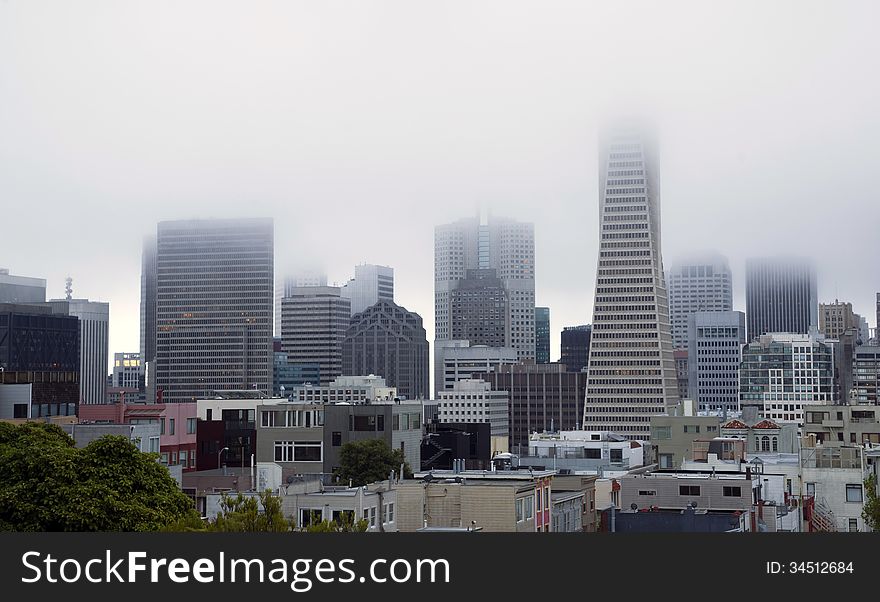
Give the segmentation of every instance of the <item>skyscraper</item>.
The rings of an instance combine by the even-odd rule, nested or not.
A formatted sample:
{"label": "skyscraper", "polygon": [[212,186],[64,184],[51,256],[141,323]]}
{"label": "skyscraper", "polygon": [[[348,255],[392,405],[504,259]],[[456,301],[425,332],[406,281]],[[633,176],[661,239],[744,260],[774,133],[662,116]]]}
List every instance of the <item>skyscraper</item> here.
{"label": "skyscraper", "polygon": [[859,330],[861,325],[859,316],[853,312],[851,303],[836,301],[828,304],[820,303],[818,317],[819,321],[818,330],[828,339],[837,339],[845,332],[850,329]]}
{"label": "skyscraper", "polygon": [[745,314],[737,311],[712,311],[691,313],[689,321],[688,366],[689,373],[688,377],[689,389],[687,396],[698,404],[699,410],[721,410],[736,411],[739,405],[739,367],[741,359],[741,347],[745,342]]}
{"label": "skyscraper", "polygon": [[351,317],[343,344],[343,374],[352,376],[373,374],[383,377],[389,386],[397,388],[398,394],[408,399],[433,398],[429,386],[430,373],[429,360],[429,347],[421,316],[387,300],[382,300]]}
{"label": "skyscraper", "polygon": [[0,303],[10,304],[39,303],[46,301],[46,283],[45,279],[18,276],[10,275],[9,270],[4,268],[0,268]]}
{"label": "skyscraper", "polygon": [[157,331],[155,367],[155,387],[160,391],[164,402],[183,402],[211,396],[215,390],[257,389],[267,394],[271,393],[273,356],[272,337],[274,250],[274,227],[271,219],[270,218],[167,221],[158,224],[156,265]]}
{"label": "skyscraper", "polygon": [[351,303],[351,312],[352,316],[365,310],[381,300],[394,302],[394,273],[393,268],[370,264],[355,265],[355,276],[342,287],[341,295],[349,299]]}
{"label": "skyscraper", "polygon": [[550,307],[535,307],[535,314],[536,348],[536,363],[541,364],[550,363]]}
{"label": "skyscraper", "polygon": [[510,338],[509,308],[508,295],[503,283],[494,269],[466,270],[466,275],[450,293],[450,325],[452,340],[469,340],[471,345],[483,345],[491,347],[504,347]]}
{"label": "skyscraper", "polygon": [[733,307],[732,276],[727,258],[717,253],[705,253],[680,260],[673,264],[666,276],[669,290],[669,307],[674,349],[687,349],[689,316],[695,312],[718,311],[731,311]]}
{"label": "skyscraper", "polygon": [[157,248],[157,242],[155,234],[144,237],[142,253],[141,291],[140,314],[140,348],[141,358],[144,363],[154,362],[156,353],[156,343],[157,331],[156,322],[157,300],[156,294],[157,278],[157,266],[156,262]]}
{"label": "skyscraper", "polygon": [[328,282],[326,273],[321,269],[313,267],[309,268],[301,268],[293,272],[279,275],[276,282],[275,297],[274,336],[281,337],[281,304],[283,297],[290,295],[292,290],[297,287],[320,286],[327,286]]}
{"label": "skyscraper", "polygon": [[646,439],[649,435],[650,416],[665,413],[678,399],[676,375],[661,252],[659,175],[654,142],[637,129],[625,128],[606,133],[600,153],[600,244],[583,422],[584,430],[611,430],[633,439]]}
{"label": "skyscraper", "polygon": [[771,333],[795,333],[806,334],[818,326],[817,309],[818,311],[816,268],[810,260],[793,258],[761,258],[748,260],[746,266],[746,311],[748,340],[752,341],[762,334]]}
{"label": "skyscraper", "polygon": [[569,371],[578,372],[582,370],[587,366],[589,353],[592,327],[589,325],[578,325],[580,326],[565,327],[561,334],[561,356],[560,363],[564,364]]}
{"label": "skyscraper", "polygon": [[281,330],[282,352],[287,354],[288,362],[293,365],[319,365],[320,384],[325,385],[342,374],[342,346],[350,321],[350,300],[341,296],[340,287],[320,286],[295,287],[282,300]]}
{"label": "skyscraper", "polygon": [[63,300],[52,300],[47,303],[55,314],[79,317],[80,337],[80,402],[84,404],[106,404],[106,390],[109,360],[109,304],[105,302],[95,302],[84,299],[65,299]]}
{"label": "skyscraper", "polygon": [[455,339],[453,317],[453,297],[461,282],[467,278],[469,270],[494,270],[506,294],[508,334],[502,346],[515,348],[520,359],[535,359],[535,272],[534,225],[491,216],[484,220],[478,216],[435,227],[435,337],[438,341]]}

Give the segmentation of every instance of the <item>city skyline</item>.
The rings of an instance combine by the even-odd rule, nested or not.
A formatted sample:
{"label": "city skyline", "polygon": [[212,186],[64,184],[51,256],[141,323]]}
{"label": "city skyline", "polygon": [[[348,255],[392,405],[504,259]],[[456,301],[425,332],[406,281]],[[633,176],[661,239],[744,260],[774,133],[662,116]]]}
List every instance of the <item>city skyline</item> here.
{"label": "city skyline", "polygon": [[[860,258],[877,256],[880,213],[870,178],[877,161],[869,150],[880,132],[880,120],[873,110],[880,86],[859,74],[880,51],[872,30],[879,8],[867,3],[844,6],[831,18],[819,12],[761,5],[761,23],[742,7],[712,7],[729,28],[694,27],[709,8],[684,11],[659,31],[651,26],[664,8],[645,6],[638,20],[623,6],[588,7],[562,21],[551,11],[536,13],[481,4],[461,24],[453,7],[434,7],[415,35],[401,26],[400,16],[360,7],[325,41],[308,34],[309,27],[334,17],[326,8],[297,6],[282,10],[269,28],[258,10],[244,18],[218,6],[216,26],[237,42],[225,47],[207,33],[198,45],[188,41],[191,31],[170,26],[162,44],[131,36],[126,28],[100,28],[99,21],[73,10],[56,23],[39,6],[0,7],[0,121],[6,134],[0,141],[0,196],[24,210],[0,240],[0,265],[15,275],[47,279],[47,298],[63,298],[65,276],[73,276],[74,296],[110,303],[110,354],[138,350],[141,240],[162,220],[263,215],[276,219],[276,274],[295,261],[320,261],[340,286],[353,275],[352,266],[366,261],[395,268],[395,301],[422,316],[430,341],[434,336],[431,236],[434,226],[475,214],[479,205],[514,220],[536,223],[536,305],[552,308],[551,361],[558,359],[561,328],[590,322],[597,250],[596,133],[608,107],[627,97],[654,113],[661,139],[663,256],[668,264],[690,251],[714,250],[729,257],[734,279],[734,309],[744,311],[745,260],[752,255],[796,254],[814,257],[819,265],[819,301],[846,300],[875,327],[873,303],[880,267]],[[602,50],[615,36],[602,25],[624,17],[635,38],[656,46],[653,61],[630,49],[606,67]],[[66,47],[61,63],[37,49],[58,43],[74,27],[92,40],[89,45]],[[861,245],[857,255],[844,245],[817,244],[841,232]],[[159,27],[163,13],[142,14],[142,26]],[[188,85],[194,63],[203,70],[203,86]],[[462,46],[460,53],[438,52],[450,36]],[[492,29],[487,47],[484,26],[500,17],[507,27]],[[335,47],[344,39],[362,40],[368,34],[373,44]],[[129,66],[119,81],[108,78],[124,61]],[[817,208],[832,200],[836,211],[820,215]],[[240,90],[227,87],[230,76],[244,83]],[[262,36],[241,35],[259,26]],[[415,16],[398,5],[387,10]],[[336,77],[315,86],[327,72]],[[329,231],[340,244],[324,242]]]}

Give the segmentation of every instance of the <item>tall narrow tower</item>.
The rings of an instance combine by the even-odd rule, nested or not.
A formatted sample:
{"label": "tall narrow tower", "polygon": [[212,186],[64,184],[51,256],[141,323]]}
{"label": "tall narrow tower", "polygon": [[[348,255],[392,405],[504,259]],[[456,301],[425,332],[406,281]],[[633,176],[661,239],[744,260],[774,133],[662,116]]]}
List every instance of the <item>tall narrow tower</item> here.
{"label": "tall narrow tower", "polygon": [[616,129],[605,134],[601,140],[599,174],[600,242],[583,424],[585,430],[605,430],[617,432],[631,439],[648,439],[650,416],[664,413],[678,401],[677,385],[669,317],[668,301],[661,254],[659,178],[655,142],[641,129],[630,126]]}

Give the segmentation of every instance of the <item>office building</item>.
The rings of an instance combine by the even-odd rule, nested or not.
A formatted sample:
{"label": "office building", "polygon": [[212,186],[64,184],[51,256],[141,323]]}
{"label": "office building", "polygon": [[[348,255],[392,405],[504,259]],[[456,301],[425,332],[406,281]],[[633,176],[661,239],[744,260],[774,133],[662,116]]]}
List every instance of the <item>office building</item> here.
{"label": "office building", "polygon": [[255,389],[269,395],[272,388],[273,349],[272,342],[274,251],[274,227],[271,219],[250,218],[246,219],[171,221],[158,223],[156,255],[157,338],[155,368],[155,388],[162,401],[170,403],[190,401],[211,395],[214,390]]}
{"label": "office building", "polygon": [[327,385],[319,385],[307,384],[294,386],[287,393],[290,400],[303,402],[358,403],[368,403],[393,402],[399,398],[397,389],[389,385],[384,378],[374,375],[364,376],[339,376]]}
{"label": "office building", "polygon": [[561,334],[561,357],[560,362],[565,365],[569,371],[577,372],[586,368],[588,361],[589,354],[591,333],[592,327],[589,325],[579,325],[581,326],[565,327]]}
{"label": "office building", "polygon": [[584,411],[584,393],[586,385],[586,373],[568,371],[565,365],[558,363],[532,364],[501,365],[494,372],[482,373],[476,376],[490,383],[493,391],[507,391],[510,401],[510,452],[525,455],[530,437],[533,433],[554,432],[565,430],[578,430]]}
{"label": "office building", "polygon": [[352,316],[363,311],[381,301],[394,302],[394,271],[391,267],[368,264],[355,265],[355,276],[342,286],[341,295],[350,300]]}
{"label": "office building", "polygon": [[791,258],[763,258],[748,260],[746,264],[746,298],[747,340],[752,341],[761,335],[769,333],[787,333],[806,334],[818,327],[817,275],[815,266],[810,260]]}
{"label": "office building", "polygon": [[323,270],[312,268],[300,269],[285,275],[279,275],[276,282],[275,295],[274,336],[281,337],[281,306],[283,297],[290,295],[294,288],[316,286],[328,286],[327,277]]}
{"label": "office building", "polygon": [[106,391],[109,360],[109,304],[105,302],[95,302],[84,299],[66,299],[64,300],[52,300],[47,303],[55,314],[74,316],[79,319],[80,333],[80,404],[106,404]]}
{"label": "office building", "polygon": [[648,436],[651,415],[662,414],[679,400],[661,251],[659,171],[654,141],[638,130],[621,128],[605,136],[600,154],[600,243],[589,359],[583,430],[610,431],[638,440]]}
{"label": "office building", "polygon": [[0,304],[16,304],[41,303],[46,300],[46,281],[43,279],[11,275],[8,269],[0,268]]}
{"label": "office building", "polygon": [[142,357],[140,353],[131,352],[133,353],[115,353],[111,377],[112,387],[118,388],[135,389],[139,389],[143,387],[144,368]]}
{"label": "office building", "polygon": [[283,397],[287,396],[292,388],[305,384],[320,385],[320,366],[316,364],[290,364],[286,353],[279,351],[274,351],[273,395]]}
{"label": "office building", "polygon": [[535,307],[535,314],[536,348],[536,355],[535,359],[536,363],[545,364],[550,362],[550,307]]}
{"label": "office building", "polygon": [[55,416],[76,416],[80,395],[80,334],[79,317],[61,314],[54,314],[48,305],[28,305],[0,304],[0,387],[7,391],[9,386],[23,385],[15,388],[16,404],[30,403],[29,418],[37,418]]}
{"label": "office building", "polygon": [[408,399],[432,398],[430,388],[429,347],[421,316],[387,300],[381,300],[352,316],[343,343],[342,373],[348,375],[372,374],[384,377],[389,386],[396,387],[399,395]]}
{"label": "office building", "polygon": [[435,342],[434,354],[436,358],[434,362],[436,370],[434,384],[436,391],[451,390],[456,382],[463,379],[472,378],[474,374],[495,371],[502,365],[510,365],[518,363],[518,354],[515,349],[508,347],[471,346],[467,340],[446,340]]}
{"label": "office building", "polygon": [[834,390],[834,363],[832,346],[814,335],[775,333],[762,336],[743,347],[740,374],[740,406],[744,410],[748,407],[756,408],[760,416],[779,422],[794,422],[803,427],[805,411],[812,405],[833,403],[835,399]]}
{"label": "office building", "polygon": [[[820,302],[819,307],[819,332],[823,334],[827,339],[838,339],[846,331],[852,329],[859,330],[861,326],[861,320],[859,316],[853,312],[851,303],[835,300],[834,303],[825,304]],[[863,342],[868,343],[867,339]]]}
{"label": "office building", "polygon": [[867,404],[880,405],[880,398],[878,398],[878,390],[880,390],[880,346],[871,346],[863,345],[855,348],[852,365],[853,369],[852,376],[852,393],[848,400],[852,404]]}
{"label": "office building", "polygon": [[289,363],[294,365],[307,364],[319,366],[320,384],[328,384],[336,377],[342,375],[342,350],[346,332],[350,324],[350,300],[341,296],[340,287],[318,286],[294,287],[282,300],[282,327],[281,331],[282,351],[287,354]]}
{"label": "office building", "polygon": [[688,351],[685,349],[675,349],[673,355],[676,371],[676,376],[677,390],[679,399],[684,399],[688,397],[689,382]]}
{"label": "office building", "polygon": [[669,290],[669,307],[674,349],[687,349],[689,316],[696,312],[731,311],[733,307],[732,275],[727,258],[717,253],[708,253],[679,260],[674,263],[667,274],[667,282]]}
{"label": "office building", "polygon": [[741,357],[741,346],[746,343],[745,314],[737,311],[712,311],[692,313],[689,318],[689,328],[687,352],[688,356],[688,392],[683,396],[692,399],[697,405],[700,411],[736,411],[739,406],[739,368]]}
{"label": "office building", "polygon": [[466,379],[456,382],[453,389],[437,393],[438,413],[440,423],[489,423],[492,440],[492,451],[502,453],[508,451],[509,424],[509,394],[505,391],[494,390],[489,383],[481,379]]}
{"label": "office building", "polygon": [[[491,288],[498,286],[498,279],[506,294],[506,314],[504,322],[510,328],[504,341],[497,345],[516,348],[519,360],[535,359],[535,273],[534,224],[490,216],[485,220],[480,217],[468,218],[435,227],[435,337],[437,341],[468,337],[457,336],[453,333],[460,329],[453,314],[453,294],[470,274],[471,280],[456,298],[462,299],[469,295],[477,295],[473,287],[481,284]],[[486,293],[486,298],[494,298],[498,291]],[[484,270],[495,270],[494,277]],[[483,282],[473,282],[484,276]]]}
{"label": "office building", "polygon": [[143,239],[142,256],[140,314],[140,351],[143,362],[152,364],[155,360],[156,352],[157,328],[156,321],[157,317],[157,240],[155,235],[148,235]]}
{"label": "office building", "polygon": [[495,269],[480,269],[478,270],[467,270],[466,275],[450,293],[450,320],[451,340],[469,340],[472,345],[483,345],[491,347],[504,347],[510,339],[509,304],[507,292]]}

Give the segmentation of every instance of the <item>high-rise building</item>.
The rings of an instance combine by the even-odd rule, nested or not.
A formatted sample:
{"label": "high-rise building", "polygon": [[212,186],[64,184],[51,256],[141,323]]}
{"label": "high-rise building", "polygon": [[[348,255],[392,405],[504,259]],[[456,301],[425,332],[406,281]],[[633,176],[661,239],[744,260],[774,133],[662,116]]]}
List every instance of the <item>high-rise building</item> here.
{"label": "high-rise building", "polygon": [[115,353],[112,371],[111,386],[116,388],[137,389],[143,387],[144,367],[142,357],[139,353]]}
{"label": "high-rise building", "polygon": [[733,307],[732,276],[727,258],[717,253],[708,253],[676,261],[666,275],[669,291],[669,307],[674,349],[687,349],[689,316],[696,312],[719,311],[731,311]]}
{"label": "high-rise building", "polygon": [[880,343],[880,291],[876,295],[876,312],[875,333],[875,337]]}
{"label": "high-rise building", "polygon": [[351,303],[351,316],[363,311],[381,301],[394,302],[394,271],[391,267],[368,264],[355,265],[355,276],[344,285],[341,290],[341,295],[349,299]]}
{"label": "high-rise building", "polygon": [[41,303],[46,300],[46,283],[45,279],[18,276],[10,275],[9,270],[4,268],[0,268],[0,303],[9,304]]}
{"label": "high-rise building", "polygon": [[834,303],[825,304],[820,302],[819,307],[819,332],[823,334],[828,339],[837,339],[848,329],[860,329],[860,317],[853,312],[851,303],[835,300]]}
{"label": "high-rise building", "polygon": [[746,301],[747,335],[750,341],[763,334],[772,333],[792,333],[805,334],[818,327],[817,275],[815,265],[810,260],[791,258],[763,258],[748,260],[746,266]]}
{"label": "high-rise building", "polygon": [[834,363],[832,346],[817,335],[781,333],[773,333],[760,336],[742,348],[742,360],[740,370],[740,406],[744,410],[748,407],[756,407],[761,417],[780,422],[793,422],[803,426],[805,406],[834,403],[835,399],[834,392]]}
{"label": "high-rise building", "polygon": [[560,362],[565,365],[569,371],[577,372],[583,370],[587,366],[589,354],[592,327],[589,325],[578,325],[580,326],[565,327],[561,334],[561,357]]}
{"label": "high-rise building", "polygon": [[880,405],[880,397],[878,393],[880,389],[880,346],[873,346],[864,345],[855,347],[853,365],[853,392],[848,401],[854,404],[867,404]]}
{"label": "high-rise building", "polygon": [[80,404],[106,404],[106,391],[109,360],[109,303],[90,301],[86,299],[66,299],[62,300],[52,300],[47,303],[56,314],[79,317],[80,335]]}
{"label": "high-rise building", "polygon": [[584,430],[616,432],[635,440],[648,438],[651,415],[663,414],[679,400],[661,251],[659,174],[654,140],[634,128],[621,128],[606,135],[600,155],[600,244],[583,423]]}
{"label": "high-rise building", "polygon": [[80,331],[79,320],[76,316],[53,314],[52,308],[44,304],[30,305],[0,304],[0,384],[0,388],[11,386],[15,389],[26,390],[23,402],[30,403],[29,415],[15,416],[22,418],[34,418],[54,416],[76,416],[80,396]]}
{"label": "high-rise building", "polygon": [[282,300],[282,326],[281,331],[282,351],[287,354],[289,364],[318,364],[320,372],[320,384],[327,384],[342,374],[342,349],[345,335],[350,323],[350,300],[341,296],[340,287],[320,286],[294,287]]}
{"label": "high-rise building", "polygon": [[314,268],[302,268],[293,272],[278,276],[275,288],[275,305],[274,328],[274,337],[281,337],[281,304],[283,297],[289,296],[294,288],[314,286],[327,286],[328,282],[326,274],[322,269]]}
{"label": "high-rise building", "polygon": [[684,399],[688,398],[689,390],[688,350],[684,349],[675,349],[673,352],[676,372],[677,392],[679,399]]}
{"label": "high-rise building", "polygon": [[157,301],[156,291],[157,283],[157,242],[155,234],[144,237],[142,252],[141,288],[140,315],[140,351],[143,363],[151,363],[155,362],[156,351],[157,329],[156,323]]}
{"label": "high-rise building", "polygon": [[272,388],[273,351],[272,338],[274,251],[274,228],[271,218],[166,221],[158,223],[156,264],[157,332],[155,368],[155,386],[164,403],[188,402],[201,398],[211,398],[216,390],[255,390],[269,395]]}
{"label": "high-rise building", "polygon": [[490,383],[492,391],[507,391],[510,401],[510,451],[522,455],[527,455],[529,437],[536,432],[556,432],[564,430],[577,430],[582,418],[584,407],[584,396],[587,374],[583,372],[570,372],[562,363],[536,364],[527,363],[513,365],[509,364],[500,366],[493,372],[478,374],[474,376]]}
{"label": "high-rise building", "polygon": [[452,389],[437,393],[438,417],[440,423],[489,423],[492,441],[492,451],[508,452],[510,430],[509,417],[509,395],[507,391],[494,389],[490,383],[480,379],[465,379],[455,383]]}
{"label": "high-rise building", "polygon": [[[508,335],[502,346],[515,348],[521,360],[535,358],[535,273],[534,224],[489,216],[485,221],[478,216],[435,227],[435,339],[439,341],[455,339],[454,331],[457,327],[453,318],[453,303],[454,293],[468,276],[468,270],[494,270],[506,293]],[[483,284],[495,287],[495,281],[487,280]]]}
{"label": "high-rise building", "polygon": [[491,347],[504,347],[510,339],[509,304],[507,292],[495,269],[467,270],[465,278],[458,281],[456,288],[450,292],[450,327],[453,340],[469,340],[472,345],[483,345]]}
{"label": "high-rise building", "polygon": [[432,399],[430,388],[429,346],[421,316],[387,300],[382,300],[352,316],[343,343],[343,375],[365,375],[372,374],[384,377],[389,386],[396,387],[399,395],[412,399]]}
{"label": "high-rise building", "polygon": [[535,362],[541,364],[550,363],[550,307],[535,307],[536,353]]}
{"label": "high-rise building", "polygon": [[516,349],[508,347],[490,347],[482,345],[471,346],[467,340],[445,340],[435,342],[434,352],[435,358],[435,375],[433,388],[436,392],[453,389],[455,383],[462,379],[472,378],[474,374],[495,371],[501,366],[519,363],[518,356]]}
{"label": "high-rise building", "polygon": [[688,367],[689,390],[686,396],[694,401],[700,410],[719,410],[736,411],[739,406],[739,369],[741,358],[741,347],[746,341],[745,314],[737,311],[710,311],[692,313],[689,318]]}

